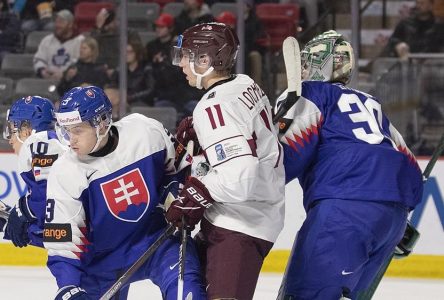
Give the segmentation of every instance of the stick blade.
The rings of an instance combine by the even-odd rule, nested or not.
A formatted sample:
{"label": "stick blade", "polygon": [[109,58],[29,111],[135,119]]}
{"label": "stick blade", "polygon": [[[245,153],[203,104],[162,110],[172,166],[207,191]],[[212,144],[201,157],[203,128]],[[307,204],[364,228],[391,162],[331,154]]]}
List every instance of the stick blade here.
{"label": "stick blade", "polygon": [[296,91],[296,93],[299,97],[301,94],[301,63],[300,50],[298,41],[294,37],[290,36],[285,39],[283,43],[283,54],[285,65],[286,70],[288,91],[291,92]]}

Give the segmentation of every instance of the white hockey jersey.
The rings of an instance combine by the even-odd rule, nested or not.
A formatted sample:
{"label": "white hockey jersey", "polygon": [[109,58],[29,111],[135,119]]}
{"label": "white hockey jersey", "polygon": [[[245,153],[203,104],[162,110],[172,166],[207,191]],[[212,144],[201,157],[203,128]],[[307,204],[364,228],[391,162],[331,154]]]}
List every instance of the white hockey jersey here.
{"label": "white hockey jersey", "polygon": [[79,35],[62,43],[53,34],[49,34],[48,36],[44,37],[39,45],[38,49],[34,56],[33,62],[35,73],[41,68],[46,68],[51,71],[58,72],[62,72],[64,71],[78,60],[80,53],[80,45],[84,38],[84,35]]}
{"label": "white hockey jersey", "polygon": [[59,287],[70,285],[79,285],[82,272],[94,273],[108,271],[126,267],[134,262],[150,245],[154,239],[152,235],[166,226],[160,196],[160,190],[167,180],[183,167],[175,164],[175,148],[172,137],[158,121],[147,118],[139,114],[132,114],[113,124],[112,130],[118,132],[119,140],[116,149],[103,157],[94,157],[90,156],[80,159],[73,151],[69,151],[56,162],[48,179],[47,214],[44,236],[44,244],[48,251],[48,267],[56,277]]}
{"label": "white hockey jersey", "polygon": [[41,235],[43,228],[45,213],[47,179],[52,166],[55,162],[68,148],[60,143],[54,131],[33,132],[24,142],[18,155],[18,170],[27,187],[27,202],[30,211],[37,220],[32,222],[27,230],[32,244],[43,247]]}
{"label": "white hockey jersey", "polygon": [[268,98],[262,90],[251,78],[246,75],[239,74],[232,78],[217,83],[207,91],[196,107],[193,113],[194,126],[198,139],[208,161],[212,167],[211,171],[204,176],[199,178],[205,185],[216,202],[205,212],[205,218],[216,226],[240,232],[272,242],[276,240],[284,224],[284,190],[285,180],[282,150],[277,137],[277,132],[272,124],[271,109]]}

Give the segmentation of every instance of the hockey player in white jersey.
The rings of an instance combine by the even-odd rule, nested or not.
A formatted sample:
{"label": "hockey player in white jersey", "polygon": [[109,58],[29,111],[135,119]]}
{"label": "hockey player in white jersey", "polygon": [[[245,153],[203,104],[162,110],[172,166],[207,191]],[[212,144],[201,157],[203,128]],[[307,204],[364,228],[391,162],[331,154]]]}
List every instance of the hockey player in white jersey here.
{"label": "hockey player in white jersey", "polygon": [[[56,113],[58,133],[70,143],[70,150],[55,163],[48,180],[47,216],[45,221],[44,244],[48,251],[48,267],[56,278],[59,289],[55,299],[99,299],[114,283],[166,229],[166,224],[161,197],[162,187],[176,177],[178,171],[190,164],[185,160],[176,160],[175,140],[158,121],[136,114],[132,114],[115,123],[112,122],[112,105],[102,89],[91,86],[74,88],[65,94]],[[148,278],[161,289],[163,299],[176,300],[178,283],[179,238],[171,237],[146,261],[130,279],[128,284],[123,285],[112,299],[127,299],[129,283]],[[200,300],[207,299],[200,277],[200,267],[194,244],[190,241],[187,248],[184,295],[190,298]]]}
{"label": "hockey player in white jersey", "polygon": [[178,200],[172,203],[166,215],[168,220],[181,227],[182,216],[189,225],[194,225],[202,219],[199,237],[206,266],[207,294],[209,299],[234,299],[243,300],[252,299],[263,260],[269,252],[282,228],[284,220],[284,172],[282,164],[282,153],[276,130],[272,124],[269,100],[261,88],[247,75],[230,73],[237,55],[239,44],[236,33],[224,24],[216,23],[205,23],[188,28],[179,39],[175,52],[174,63],[182,68],[190,85],[206,91],[193,112],[193,119],[185,119],[179,127],[178,139],[184,143],[194,139],[195,145],[201,148],[211,168],[205,176],[190,177],[186,182]]}
{"label": "hockey player in white jersey", "polygon": [[[36,246],[43,247],[42,237],[46,202],[46,185],[49,172],[55,161],[68,149],[58,141],[54,128],[55,119],[54,114],[54,106],[50,100],[37,96],[27,96],[15,101],[7,113],[3,136],[9,142],[18,158],[18,170],[27,187],[27,193],[20,198],[15,206],[10,212],[9,218],[5,231],[5,239],[10,239],[16,247],[25,247],[29,244]],[[6,223],[6,218],[2,221],[0,223]]]}
{"label": "hockey player in white jersey", "polygon": [[[402,137],[384,113],[378,98],[346,86],[351,77],[354,66],[352,46],[343,36],[333,31],[328,31],[316,37],[306,44],[301,54],[302,76],[302,93],[296,102],[279,121],[280,139],[284,148],[284,162],[287,182],[297,178],[303,190],[303,202],[307,217],[297,235],[287,267],[278,300],[337,300],[343,296],[352,299],[357,299],[359,293],[368,288],[383,263],[388,259],[403,236],[408,214],[421,200],[423,187],[421,171],[414,156],[406,145]],[[285,91],[277,101],[278,108],[283,104],[287,96]]]}

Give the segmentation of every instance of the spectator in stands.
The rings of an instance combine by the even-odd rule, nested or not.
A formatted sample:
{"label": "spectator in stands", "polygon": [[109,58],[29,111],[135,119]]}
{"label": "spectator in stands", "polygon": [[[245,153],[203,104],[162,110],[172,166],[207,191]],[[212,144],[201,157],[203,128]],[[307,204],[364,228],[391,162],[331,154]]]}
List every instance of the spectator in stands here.
{"label": "spectator in stands", "polygon": [[210,22],[214,21],[214,18],[211,13],[209,6],[202,0],[184,0],[184,7],[182,12],[175,18],[175,23],[176,31],[179,35],[186,29],[194,25],[201,23]]}
{"label": "spectator in stands", "polygon": [[[118,24],[115,11],[112,9],[102,8],[96,16],[96,23],[95,27],[91,32],[91,36],[96,39],[101,48],[97,62],[100,63],[106,64],[108,68],[113,69],[118,68],[120,48],[119,41],[119,31]],[[128,30],[128,39],[133,39],[138,37],[138,33],[132,30]]]}
{"label": "spectator in stands", "polygon": [[120,119],[119,111],[120,107],[120,102],[119,91],[116,87],[110,86],[106,86],[104,90],[105,93],[109,99],[112,105],[112,116],[114,121]]}
{"label": "spectator in stands", "polygon": [[217,16],[216,16],[215,20],[220,23],[223,23],[228,26],[232,29],[235,30],[237,20],[236,15],[229,11],[223,11]]}
{"label": "spectator in stands", "polygon": [[63,72],[70,66],[76,62],[79,56],[81,41],[85,38],[81,35],[77,36],[74,35],[74,17],[69,10],[61,10],[56,15],[54,30],[54,32],[43,38],[34,57],[34,69],[38,76],[44,78],[60,80],[63,76]]}
{"label": "spectator in stands", "polygon": [[81,42],[79,59],[75,64],[71,66],[64,72],[63,77],[57,88],[59,95],[62,95],[73,87],[85,85],[85,86],[94,85],[103,88],[105,84],[109,82],[109,81],[105,64],[96,63],[99,52],[99,47],[97,41],[91,37],[87,37]]}
{"label": "spectator in stands", "polygon": [[[257,44],[257,39],[265,37],[262,25],[256,14],[253,0],[244,0],[245,5],[244,8],[245,29],[244,42],[245,68],[245,73],[254,79],[255,82],[261,85],[262,69],[262,55],[265,50]],[[236,16],[231,12],[227,11],[223,11],[216,17],[216,21],[223,23],[235,29],[236,25]]]}
{"label": "spectator in stands", "polygon": [[52,31],[54,27],[53,12],[53,5],[51,1],[39,0],[16,0],[14,3],[13,9],[16,14],[19,15],[22,22],[21,27],[24,33],[27,34],[32,31],[39,30]]}
{"label": "spectator in stands", "polygon": [[[130,105],[152,105],[152,95],[154,84],[154,79],[152,75],[152,70],[151,65],[145,63],[145,49],[140,40],[141,39],[130,39],[128,43],[126,51],[127,51],[127,103]],[[112,75],[112,86],[117,87],[118,85],[118,72],[114,71]]]}
{"label": "spectator in stands", "polygon": [[[409,54],[409,53],[428,52],[441,52],[443,49],[442,38],[440,38],[444,33],[441,26],[436,26],[435,19],[433,12],[433,0],[416,0],[416,5],[411,16],[399,22],[389,40],[387,47],[383,52],[383,56],[396,56],[402,59],[407,59]],[[437,42],[436,37],[438,37],[439,42]]]}
{"label": "spectator in stands", "polygon": [[200,91],[189,86],[183,73],[176,67],[172,65],[171,54],[172,46],[176,45],[174,22],[174,16],[163,12],[155,21],[156,39],[147,43],[146,47],[147,53],[147,60],[152,66],[155,83],[153,96],[154,98],[154,106],[161,107],[166,107],[168,106],[175,107],[179,115],[190,115],[198,99],[202,96]]}
{"label": "spectator in stands", "polygon": [[17,52],[20,50],[21,45],[20,26],[20,22],[16,14],[10,11],[9,5],[7,0],[0,0],[0,63],[3,57],[6,53]]}

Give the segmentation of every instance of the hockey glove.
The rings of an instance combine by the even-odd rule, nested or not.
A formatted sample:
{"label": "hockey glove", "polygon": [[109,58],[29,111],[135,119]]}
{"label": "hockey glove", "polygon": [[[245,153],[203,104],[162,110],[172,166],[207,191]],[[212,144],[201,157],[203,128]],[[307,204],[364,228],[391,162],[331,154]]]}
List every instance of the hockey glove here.
{"label": "hockey glove", "polygon": [[30,240],[28,236],[28,228],[30,223],[36,220],[36,219],[31,212],[27,204],[27,199],[25,195],[19,199],[18,203],[10,212],[8,222],[5,230],[6,234],[5,237],[11,239],[15,247],[25,247],[29,244]]}
{"label": "hockey glove", "polygon": [[55,300],[91,300],[91,298],[89,297],[84,289],[71,285],[72,286],[67,286],[60,289],[57,294],[55,298]]}
{"label": "hockey glove", "polygon": [[182,216],[184,216],[187,226],[194,227],[202,219],[205,209],[210,207],[214,201],[204,184],[196,178],[190,177],[179,194],[179,195],[171,204],[167,209],[166,215],[166,219],[171,223],[177,227],[182,227]]}
{"label": "hockey glove", "polygon": [[200,154],[201,150],[201,148],[195,131],[193,125],[193,118],[191,117],[187,117],[183,119],[182,120],[179,124],[176,131],[176,138],[183,146],[188,145],[188,142],[192,140],[194,143],[194,147],[192,155],[196,155]]}
{"label": "hockey glove", "polygon": [[9,214],[11,210],[11,207],[1,201],[0,202],[0,232],[3,232],[6,224],[7,223]]}

